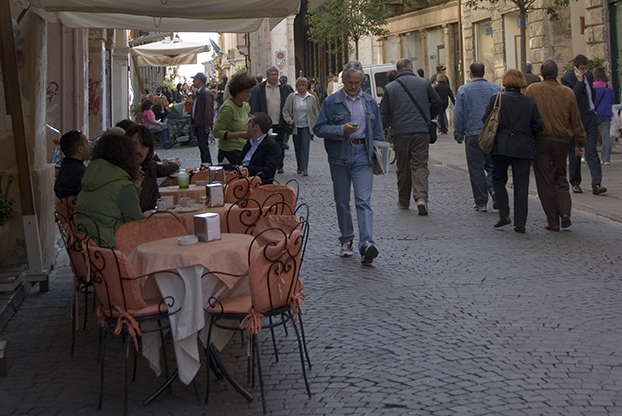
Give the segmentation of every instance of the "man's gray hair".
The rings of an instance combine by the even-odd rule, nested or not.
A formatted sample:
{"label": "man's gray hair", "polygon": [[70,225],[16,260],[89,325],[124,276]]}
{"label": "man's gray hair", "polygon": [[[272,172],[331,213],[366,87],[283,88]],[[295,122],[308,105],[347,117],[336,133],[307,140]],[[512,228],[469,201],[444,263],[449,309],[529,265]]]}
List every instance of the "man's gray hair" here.
{"label": "man's gray hair", "polygon": [[350,77],[355,75],[358,74],[364,75],[363,68],[362,64],[357,60],[352,60],[347,63],[344,67],[342,74],[342,79],[350,78]]}
{"label": "man's gray hair", "polygon": [[531,62],[527,61],[526,64],[526,73],[530,73],[532,72],[533,66]]}
{"label": "man's gray hair", "polygon": [[274,66],[270,66],[266,71],[266,75],[267,74],[271,72],[275,72],[279,73],[279,72],[278,68]]}

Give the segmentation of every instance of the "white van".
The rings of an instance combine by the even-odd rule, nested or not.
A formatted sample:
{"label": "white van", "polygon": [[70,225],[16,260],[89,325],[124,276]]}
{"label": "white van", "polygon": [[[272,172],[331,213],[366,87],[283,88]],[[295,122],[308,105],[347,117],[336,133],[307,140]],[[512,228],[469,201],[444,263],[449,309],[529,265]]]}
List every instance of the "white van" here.
{"label": "white van", "polygon": [[[379,65],[363,66],[364,76],[361,85],[362,91],[373,96],[379,105],[382,98],[387,81],[386,75],[388,71],[395,70],[395,64],[383,64]],[[341,80],[342,73],[340,71],[339,76],[339,89],[343,88],[342,78]]]}
{"label": "white van", "polygon": [[379,105],[382,98],[387,81],[386,75],[388,71],[395,70],[395,64],[382,64],[381,65],[363,66],[364,74],[365,74],[361,85],[363,91],[373,96]]}

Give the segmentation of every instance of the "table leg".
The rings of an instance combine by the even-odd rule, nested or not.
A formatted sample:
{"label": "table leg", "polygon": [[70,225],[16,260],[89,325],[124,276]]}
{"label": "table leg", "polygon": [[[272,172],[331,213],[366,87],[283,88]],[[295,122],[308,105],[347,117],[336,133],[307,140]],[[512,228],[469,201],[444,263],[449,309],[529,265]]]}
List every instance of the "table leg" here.
{"label": "table leg", "polygon": [[253,397],[230,375],[222,363],[217,353],[211,345],[208,349],[213,361],[220,370],[221,373],[238,392],[249,402],[253,402]]}
{"label": "table leg", "polygon": [[153,394],[147,399],[143,402],[144,406],[148,405],[153,401],[165,390],[170,386],[173,381],[177,378],[178,374],[178,370],[176,369],[160,388]]}

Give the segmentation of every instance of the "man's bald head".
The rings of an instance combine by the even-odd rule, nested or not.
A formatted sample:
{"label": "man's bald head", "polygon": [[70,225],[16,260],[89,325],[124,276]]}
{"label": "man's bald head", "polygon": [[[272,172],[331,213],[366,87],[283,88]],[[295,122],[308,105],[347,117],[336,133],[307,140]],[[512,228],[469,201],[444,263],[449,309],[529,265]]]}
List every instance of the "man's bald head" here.
{"label": "man's bald head", "polygon": [[405,58],[401,58],[403,59],[398,60],[396,64],[396,69],[399,73],[400,72],[407,70],[411,70],[412,72],[412,63],[409,59]]}

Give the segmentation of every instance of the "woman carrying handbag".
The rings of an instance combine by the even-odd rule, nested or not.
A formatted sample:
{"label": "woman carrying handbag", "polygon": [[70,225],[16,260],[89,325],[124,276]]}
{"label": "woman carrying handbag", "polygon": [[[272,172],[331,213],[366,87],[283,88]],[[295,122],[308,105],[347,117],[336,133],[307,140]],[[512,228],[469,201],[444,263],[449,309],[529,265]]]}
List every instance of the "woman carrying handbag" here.
{"label": "woman carrying handbag", "polygon": [[[502,95],[500,110],[501,116],[491,153],[493,164],[492,181],[499,210],[500,219],[493,227],[498,228],[511,224],[508,196],[506,188],[508,177],[508,166],[512,167],[514,193],[514,231],[524,234],[528,209],[528,201],[529,179],[531,161],[535,159],[533,139],[543,128],[543,123],[534,100],[521,93],[521,89],[527,86],[524,75],[516,69],[510,69],[504,75],[502,84],[505,89]],[[496,95],[492,95],[483,119],[485,123],[495,104]]]}

